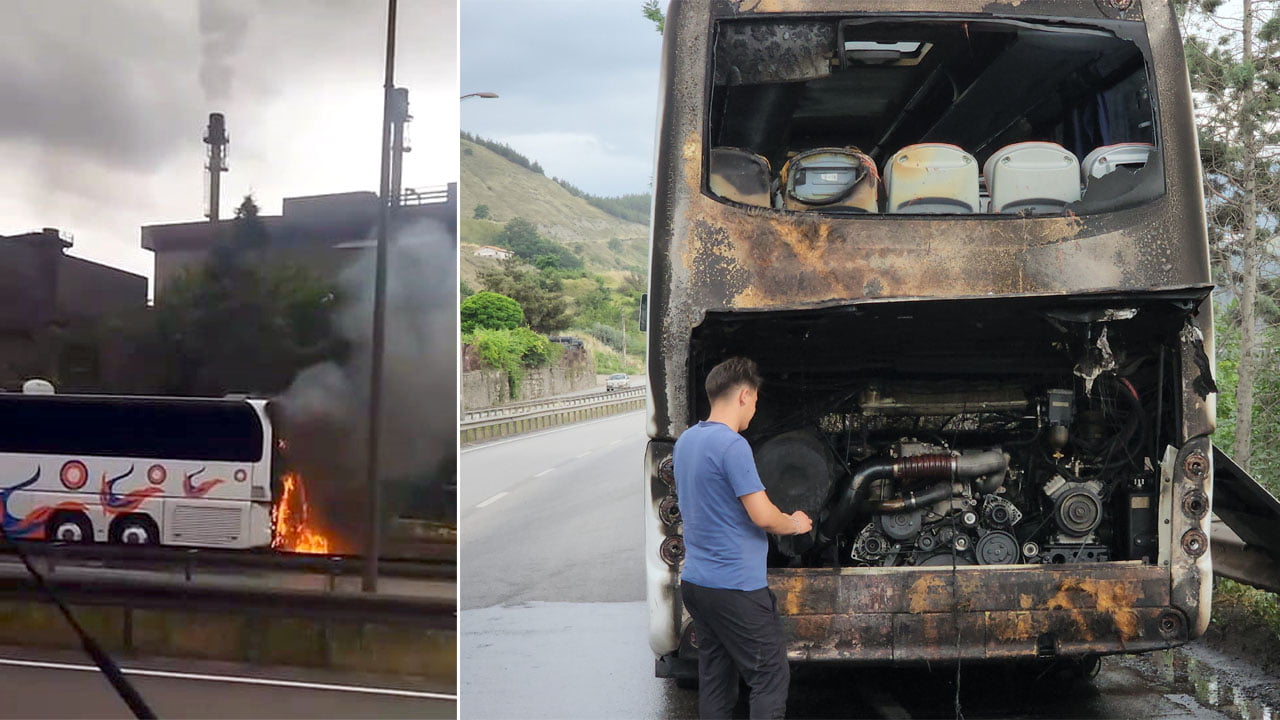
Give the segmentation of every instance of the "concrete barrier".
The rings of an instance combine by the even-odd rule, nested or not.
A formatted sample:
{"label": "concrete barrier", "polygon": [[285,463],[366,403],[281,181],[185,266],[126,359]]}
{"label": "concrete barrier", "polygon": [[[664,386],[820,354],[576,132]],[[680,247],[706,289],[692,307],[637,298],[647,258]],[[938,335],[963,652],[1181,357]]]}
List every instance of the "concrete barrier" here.
{"label": "concrete barrier", "polygon": [[[71,606],[77,621],[106,649],[123,658],[131,655],[205,659],[268,665],[288,665],[420,677],[437,684],[454,685],[456,674],[457,633],[374,621],[353,622],[199,612],[144,609],[116,606]],[[0,603],[0,645],[64,648],[80,648],[80,642],[54,605],[33,601],[4,601]]]}

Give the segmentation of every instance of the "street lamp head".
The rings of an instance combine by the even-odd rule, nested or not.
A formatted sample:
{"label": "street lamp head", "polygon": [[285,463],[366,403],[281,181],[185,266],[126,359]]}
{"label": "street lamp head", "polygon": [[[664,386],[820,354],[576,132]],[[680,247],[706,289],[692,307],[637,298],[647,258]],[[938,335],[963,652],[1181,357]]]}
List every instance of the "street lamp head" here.
{"label": "street lamp head", "polygon": [[487,92],[479,92],[471,93],[461,96],[459,100],[463,100],[474,97],[489,99],[495,99],[499,97],[497,93],[485,91]]}

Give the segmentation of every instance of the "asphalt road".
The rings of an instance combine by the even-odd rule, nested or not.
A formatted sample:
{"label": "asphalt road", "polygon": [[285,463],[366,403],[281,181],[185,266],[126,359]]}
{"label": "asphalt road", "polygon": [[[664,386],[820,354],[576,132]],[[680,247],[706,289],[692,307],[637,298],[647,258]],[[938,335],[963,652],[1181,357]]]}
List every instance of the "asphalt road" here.
{"label": "asphalt road", "polygon": [[[653,658],[647,645],[643,581],[642,470],[645,426],[641,412],[464,449],[461,459],[460,508],[460,690],[462,718],[696,717],[696,694],[653,677]],[[1139,658],[1109,658],[1093,682],[1026,668],[966,666],[958,679],[954,668],[866,670],[837,667],[799,667],[794,671],[788,711],[790,717],[956,717],[958,707],[965,717],[1034,718],[1232,718],[1276,716],[1275,710],[1250,705],[1247,695],[1213,675],[1182,651]]]}
{"label": "asphalt road", "polygon": [[[455,718],[458,706],[451,688],[431,687],[430,683],[360,674],[257,667],[231,663],[116,658],[130,680],[158,718]],[[83,653],[0,647],[0,716],[16,718],[133,718],[131,712]]]}

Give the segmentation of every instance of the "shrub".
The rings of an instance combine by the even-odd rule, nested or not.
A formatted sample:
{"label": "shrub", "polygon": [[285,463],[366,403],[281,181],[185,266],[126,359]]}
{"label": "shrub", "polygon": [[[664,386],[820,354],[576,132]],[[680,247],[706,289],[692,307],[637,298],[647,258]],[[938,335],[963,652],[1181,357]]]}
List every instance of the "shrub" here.
{"label": "shrub", "polygon": [[479,329],[514,329],[524,322],[524,313],[519,303],[507,296],[488,291],[482,291],[466,298],[460,305],[462,332],[469,333]]}
{"label": "shrub", "polygon": [[612,326],[601,323],[594,323],[587,330],[588,334],[604,343],[610,348],[616,351],[620,351],[622,347],[622,333],[620,329]]}
{"label": "shrub", "polygon": [[513,399],[519,397],[521,385],[527,368],[546,366],[557,362],[564,352],[558,344],[550,342],[543,336],[525,327],[510,329],[478,329],[463,339],[474,347],[484,363],[507,373],[510,392]]}

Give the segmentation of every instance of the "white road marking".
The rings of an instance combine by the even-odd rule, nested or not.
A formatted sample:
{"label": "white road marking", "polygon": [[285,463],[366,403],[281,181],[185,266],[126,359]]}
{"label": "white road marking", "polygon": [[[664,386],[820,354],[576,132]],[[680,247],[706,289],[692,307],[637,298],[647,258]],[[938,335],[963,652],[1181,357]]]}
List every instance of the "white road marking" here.
{"label": "white road marking", "polygon": [[[560,426],[547,430],[534,433],[518,435],[505,439],[473,445],[465,446],[460,450],[460,454],[466,454],[484,449],[535,438],[551,434],[577,429],[586,426],[608,422],[633,415],[645,413],[645,410],[636,410],[589,421]],[[636,436],[644,439],[645,435],[642,433]]]}
{"label": "white road marking", "polygon": [[544,470],[537,473],[532,476],[534,478],[538,478],[549,474],[556,469],[553,467]]}
{"label": "white road marking", "polygon": [[593,452],[590,450],[587,451],[579,454],[575,456],[575,459],[580,459],[585,457],[591,454]]}
{"label": "white road marking", "polygon": [[608,446],[610,447],[615,446],[623,442],[623,439],[619,439],[612,441]]}
{"label": "white road marking", "polygon": [[507,490],[494,495],[475,506],[475,509],[481,509],[490,505],[500,500],[510,494]]}
{"label": "white road marking", "polygon": [[[130,668],[121,668],[121,672],[127,675],[229,683],[355,693],[455,701],[459,698],[453,694],[361,686],[355,686],[260,678],[252,678]],[[99,669],[95,666],[4,658],[0,658],[0,665],[99,673]]]}

